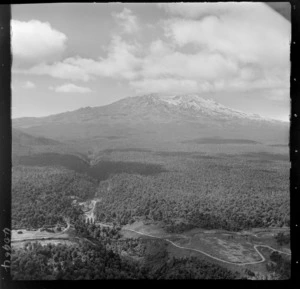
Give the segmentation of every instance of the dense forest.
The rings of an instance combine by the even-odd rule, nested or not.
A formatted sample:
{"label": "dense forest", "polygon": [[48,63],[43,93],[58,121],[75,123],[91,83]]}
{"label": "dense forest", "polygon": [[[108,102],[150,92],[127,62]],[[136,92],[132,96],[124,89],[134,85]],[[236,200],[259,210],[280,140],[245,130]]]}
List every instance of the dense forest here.
{"label": "dense forest", "polygon": [[[181,232],[196,227],[200,227],[208,229],[224,229],[236,231],[253,227],[289,226],[288,172],[277,162],[270,162],[271,165],[267,167],[250,159],[241,161],[234,158],[225,157],[221,158],[214,157],[175,155],[152,155],[152,162],[142,163],[133,158],[128,161],[101,161],[91,166],[81,160],[74,163],[72,157],[66,158],[60,158],[63,165],[72,168],[68,169],[43,166],[42,167],[16,166],[13,173],[13,228],[30,226],[34,228],[40,227],[45,224],[53,224],[63,220],[62,216],[72,216],[78,208],[72,206],[71,196],[84,200],[94,197],[96,191],[102,201],[97,204],[97,220],[104,222],[116,222],[120,225],[125,225],[139,219],[161,222],[168,232]],[[130,157],[144,152],[133,153],[129,151]],[[57,162],[57,158],[52,157],[52,161]],[[64,165],[70,160],[72,164]],[[162,169],[162,161],[166,169]],[[77,172],[72,171],[74,165]]]}
{"label": "dense forest", "polygon": [[[104,166],[94,165],[93,174],[106,174],[108,179],[98,184],[99,180],[90,176],[60,167],[35,167],[15,166],[13,174],[13,228],[29,227],[38,228],[45,224],[53,224],[62,220],[62,215],[69,216],[75,214],[71,196],[84,200],[94,197],[96,190],[102,201],[97,204],[97,217],[99,221],[110,222],[116,222],[121,225],[129,224],[139,218],[161,222],[169,232],[179,232],[196,227],[211,229],[221,228],[234,231],[254,227],[289,226],[289,208],[288,181],[286,173],[276,168],[267,170],[252,162],[241,164],[233,165],[234,160],[208,158],[196,159],[185,158],[185,161],[177,161],[167,164],[169,170],[164,172],[157,166],[159,171],[153,175],[138,175],[136,171],[130,172],[137,162],[129,162],[129,165],[120,168],[120,162],[111,163],[111,173],[104,171]],[[121,170],[118,174],[113,174],[116,169]]]}
{"label": "dense forest", "polygon": [[278,277],[278,279],[284,279],[282,280],[290,279],[291,275],[291,261],[287,259],[277,252],[272,252],[272,254],[270,256],[270,260],[271,260],[267,265],[267,271],[275,273]]}
{"label": "dense forest", "polygon": [[74,171],[78,173],[87,175],[99,181],[107,180],[111,175],[125,173],[144,175],[155,175],[165,171],[164,167],[158,164],[139,162],[132,162],[134,161],[127,162],[106,160],[102,160],[97,162],[92,166],[83,158],[77,156],[71,155],[64,155],[56,153],[44,153],[40,154],[37,154],[25,156],[20,156],[18,159],[18,164],[23,166],[42,167],[46,166],[61,167]]}
{"label": "dense forest", "polygon": [[38,243],[28,243],[23,249],[13,252],[12,257],[12,266],[11,270],[13,279],[24,280],[75,279],[75,280],[84,279],[104,279],[127,278],[141,278],[141,273],[139,267],[127,262],[123,262],[118,255],[99,246],[96,247],[86,242],[81,244],[71,246],[61,245],[54,245],[50,244],[43,246]]}
{"label": "dense forest", "polygon": [[286,245],[290,245],[290,233],[286,233],[280,232],[276,235],[275,236],[275,240],[276,240],[278,245],[281,246]]}
{"label": "dense forest", "polygon": [[[72,203],[74,197],[80,200],[84,200],[93,196],[97,188],[97,182],[89,177],[62,168],[46,167],[28,167],[18,166],[13,168],[13,228],[37,228],[47,225],[51,225],[64,222],[65,218],[69,217],[76,231],[76,236],[81,237],[81,241],[74,245],[50,244],[43,246],[39,242],[26,243],[22,249],[13,249],[12,256],[12,266],[11,271],[13,279],[21,280],[82,279],[152,279],[171,279],[175,278],[184,279],[189,278],[198,279],[236,279],[239,275],[219,266],[192,258],[177,259],[168,256],[165,243],[151,240],[125,239],[120,239],[120,227],[108,228],[85,223],[81,217],[82,213],[81,209]],[[143,262],[134,261],[131,256],[139,256]],[[124,254],[130,257],[123,258]]]}
{"label": "dense forest", "polygon": [[[239,274],[209,262],[196,258],[176,258],[170,255],[165,241],[145,238],[135,239],[121,237],[121,226],[140,220],[160,223],[168,233],[179,233],[193,228],[222,229],[237,231],[255,227],[289,226],[288,172],[281,162],[270,161],[268,165],[248,159],[208,156],[185,153],[159,153],[150,155],[148,151],[122,151],[117,153],[111,152],[111,159],[90,165],[85,161],[73,161],[74,157],[67,157],[60,160],[61,166],[57,166],[57,155],[49,166],[44,158],[40,167],[34,163],[14,166],[12,177],[12,229],[34,229],[66,223],[67,218],[75,230],[75,234],[71,234],[73,245],[52,244],[26,243],[24,248],[12,250],[12,278],[20,280],[61,279],[123,279],[231,279],[242,278]],[[99,199],[96,205],[96,221],[114,224],[114,228],[102,227],[83,221],[83,209],[77,204],[95,198]],[[288,278],[290,270],[288,261],[280,255],[272,254],[266,270],[280,278]],[[278,234],[275,239],[280,246],[289,244],[289,235]],[[141,154],[148,154],[142,163]],[[128,154],[122,159],[122,154]],[[121,158],[114,159],[116,155]]]}
{"label": "dense forest", "polygon": [[233,165],[234,160],[201,159],[203,160],[186,160],[178,164],[177,169],[173,163],[173,171],[162,173],[156,176],[143,176],[128,174],[113,175],[107,182],[102,182],[97,196],[102,198],[101,202],[97,203],[97,217],[100,222],[116,222],[121,225],[127,224],[139,219],[162,222],[169,232],[179,232],[196,227],[211,229],[225,229],[233,231],[256,227],[289,226],[289,215],[288,172],[276,167],[276,163],[269,169],[262,168],[257,164],[252,162]]}
{"label": "dense forest", "polygon": [[[190,258],[178,258],[170,257],[165,247],[165,244],[158,244],[150,240],[142,241],[135,239],[133,240],[129,239],[124,242],[119,240],[116,229],[110,233],[111,229],[89,227],[86,233],[80,233],[90,238],[85,241],[82,241],[77,244],[70,246],[58,244],[58,245],[49,244],[43,246],[37,242],[33,243],[26,243],[23,249],[13,250],[12,255],[12,262],[11,273],[13,279],[22,280],[57,280],[61,279],[74,280],[89,279],[87,280],[100,279],[235,279],[240,277],[237,272],[232,272],[222,267],[205,261],[201,261],[194,257]],[[143,258],[142,262],[136,261],[132,258],[123,258],[125,251],[137,250],[137,246]],[[89,233],[100,232],[96,239],[89,237]],[[124,253],[121,254],[116,251],[116,248]],[[112,236],[116,238],[106,238]],[[115,243],[114,247],[110,243]],[[80,225],[76,228],[79,229]]]}
{"label": "dense forest", "polygon": [[97,186],[97,182],[93,179],[88,177],[63,168],[45,167],[31,167],[17,166],[13,168],[12,181],[12,229],[34,228],[36,229],[46,225],[54,225],[57,223],[65,223],[65,217],[69,218],[71,221],[77,218],[82,212],[79,207],[72,204],[72,198],[77,197],[80,201],[94,196]]}

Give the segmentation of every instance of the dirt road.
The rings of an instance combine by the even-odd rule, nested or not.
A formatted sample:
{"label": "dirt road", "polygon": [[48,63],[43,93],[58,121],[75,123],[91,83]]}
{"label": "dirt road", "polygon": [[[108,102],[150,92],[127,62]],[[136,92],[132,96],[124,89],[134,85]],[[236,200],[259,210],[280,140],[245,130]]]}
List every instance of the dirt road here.
{"label": "dirt road", "polygon": [[[224,263],[241,266],[248,265],[256,264],[264,262],[266,260],[262,253],[258,249],[258,247],[264,247],[276,252],[287,255],[291,255],[291,254],[281,251],[275,249],[267,245],[262,245],[258,244],[254,245],[254,249],[260,257],[262,259],[258,261],[239,263],[241,262],[234,262],[228,261],[221,259],[203,251],[197,249],[181,246],[166,238],[162,237],[155,236],[150,234],[140,232],[132,229],[122,228],[122,230],[130,231],[143,236],[164,240],[174,246],[181,249],[185,250],[194,251],[209,257],[213,259]],[[51,234],[49,237],[31,238],[18,239],[18,242],[23,241],[41,240],[45,240],[49,239],[50,240],[59,239],[59,236],[63,235],[70,227],[70,223],[67,219],[67,226],[62,232],[58,233]],[[95,221],[95,209],[97,202],[101,201],[101,199],[92,199],[92,207],[89,211],[85,213],[86,218]],[[101,226],[108,227],[112,228],[114,225],[98,222],[94,224]],[[12,240],[13,242],[17,240]]]}
{"label": "dirt road", "polygon": [[270,249],[273,251],[279,252],[279,253],[287,255],[291,255],[291,254],[280,251],[273,248],[269,246],[265,245],[254,245],[254,248],[261,258],[262,259],[258,261],[241,263],[227,261],[216,257],[209,254],[203,251],[196,249],[186,247],[177,245],[177,244],[172,241],[168,239],[147,234],[130,229],[125,229],[125,228],[122,230],[126,230],[131,231],[135,233],[149,237],[160,239],[164,240],[168,242],[174,246],[181,249],[193,251],[200,253],[209,257],[215,260],[225,263],[242,266],[247,265],[256,264],[261,263],[265,261],[265,257],[261,254],[257,248],[260,247],[265,247]]}

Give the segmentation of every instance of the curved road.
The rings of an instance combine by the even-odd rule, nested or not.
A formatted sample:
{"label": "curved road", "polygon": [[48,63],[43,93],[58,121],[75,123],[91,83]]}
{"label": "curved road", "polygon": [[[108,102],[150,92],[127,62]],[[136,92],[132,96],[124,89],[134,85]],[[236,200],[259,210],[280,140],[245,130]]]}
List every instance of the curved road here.
{"label": "curved road", "polygon": [[[276,252],[287,255],[291,255],[292,254],[281,251],[275,249],[267,245],[254,245],[254,248],[261,258],[261,260],[257,261],[241,263],[227,261],[211,255],[203,251],[196,249],[180,246],[175,243],[172,241],[166,238],[154,236],[149,234],[147,234],[130,229],[122,228],[122,230],[125,230],[133,232],[138,234],[141,235],[158,239],[164,240],[169,243],[178,248],[197,252],[207,256],[213,259],[224,263],[241,266],[248,265],[256,264],[264,262],[266,260],[265,258],[260,252],[257,248],[260,247],[264,247]],[[66,232],[70,227],[70,222],[66,219],[67,225],[67,226],[62,232],[58,233],[54,236],[48,238],[50,239],[54,239],[58,236]],[[90,211],[86,212],[86,214],[91,215],[91,213],[94,217],[94,212],[96,205],[96,203],[101,200],[97,199],[99,200],[94,200],[92,209]],[[98,225],[112,228],[113,226],[108,224],[97,222],[96,225]],[[25,239],[28,240],[34,240],[37,238],[32,238],[34,239]],[[43,238],[43,240],[44,240],[48,239],[47,237]]]}
{"label": "curved road", "polygon": [[[279,252],[279,253],[287,255],[292,255],[289,253],[287,253],[273,248],[267,245],[254,245],[254,248],[261,258],[262,259],[258,261],[241,263],[236,262],[232,262],[221,259],[211,255],[203,251],[178,245],[172,241],[166,238],[155,236],[148,234],[143,233],[132,229],[122,228],[122,230],[125,230],[133,232],[138,234],[141,235],[153,238],[164,240],[169,243],[178,248],[197,252],[207,256],[213,259],[224,263],[241,266],[248,265],[256,264],[264,262],[266,260],[265,258],[260,252],[257,248],[259,247],[263,247],[268,248],[273,251]],[[19,240],[15,240],[12,242],[17,242],[35,240],[53,240],[60,235],[66,232],[70,227],[70,223],[68,222],[67,222],[67,227],[61,232],[54,235],[56,236],[49,237],[31,238]],[[95,223],[102,226],[103,226],[112,228],[113,226],[108,224],[100,223]],[[91,241],[85,238],[84,239],[92,243]],[[67,239],[65,238],[56,238],[59,239]]]}
{"label": "curved road", "polygon": [[265,261],[266,260],[264,256],[261,254],[257,248],[258,247],[265,247],[271,249],[272,251],[276,251],[283,254],[290,255],[292,255],[291,254],[280,251],[273,248],[269,246],[265,245],[254,245],[254,248],[261,258],[262,259],[258,261],[241,263],[227,261],[216,257],[209,254],[200,250],[186,247],[180,246],[168,239],[147,234],[130,229],[125,229],[124,227],[124,230],[126,230],[134,232],[138,234],[150,237],[164,240],[168,242],[174,246],[178,248],[188,250],[195,251],[202,254],[207,256],[211,258],[219,261],[225,263],[242,266],[244,265],[248,265],[261,263]]}
{"label": "curved road", "polygon": [[[264,262],[266,260],[265,258],[260,252],[257,248],[259,247],[263,247],[268,248],[273,251],[279,252],[279,253],[287,255],[291,255],[291,254],[281,251],[275,249],[267,245],[254,245],[254,248],[261,258],[261,260],[257,261],[241,263],[227,261],[216,257],[209,254],[200,250],[181,246],[178,245],[172,241],[166,238],[154,236],[149,234],[147,234],[130,229],[122,228],[124,230],[130,231],[135,233],[149,237],[164,240],[168,242],[174,246],[181,249],[193,251],[200,253],[209,257],[213,259],[224,263],[236,265],[240,266],[256,264]],[[108,224],[97,222],[98,225],[112,228],[113,226]],[[89,213],[92,212],[94,215],[94,211],[97,201],[101,201],[100,200],[96,200],[92,209]]]}

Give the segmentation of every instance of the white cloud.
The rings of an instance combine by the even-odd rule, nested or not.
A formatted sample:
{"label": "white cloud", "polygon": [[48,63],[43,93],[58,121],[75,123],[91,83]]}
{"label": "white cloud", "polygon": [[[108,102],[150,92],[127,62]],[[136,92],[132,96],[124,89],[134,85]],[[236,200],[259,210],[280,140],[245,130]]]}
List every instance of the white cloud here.
{"label": "white cloud", "polygon": [[29,81],[26,81],[22,86],[23,88],[28,89],[32,89],[36,87],[36,86],[33,82]]}
{"label": "white cloud", "polygon": [[81,67],[73,64],[73,58],[67,58],[61,62],[57,62],[50,64],[42,63],[32,67],[28,69],[14,69],[13,71],[14,73],[34,75],[48,75],[55,78],[72,80],[75,81],[75,80],[88,81],[90,78],[89,74]]}
{"label": "white cloud", "polygon": [[66,35],[52,28],[50,24],[46,22],[41,22],[37,20],[23,21],[11,20],[12,40],[13,63],[17,66],[22,65],[34,64],[38,63],[42,61],[52,61],[56,59],[62,54],[66,47],[66,43],[67,39]]}
{"label": "white cloud", "polygon": [[15,69],[14,72],[17,73],[39,75],[49,75],[56,78],[87,81],[96,76],[117,78],[132,79],[136,77],[136,69],[140,64],[141,61],[134,55],[138,50],[138,46],[135,44],[130,44],[124,41],[118,36],[113,36],[108,49],[108,53],[106,57],[101,57],[97,60],[78,57],[67,58],[61,62],[56,62],[52,64],[47,64],[43,63],[28,69]]}
{"label": "white cloud", "polygon": [[[198,4],[200,3],[161,3],[157,4],[160,8],[164,9],[169,15],[178,16],[186,18],[190,18],[195,19],[205,16],[217,13],[219,14],[224,13],[227,9],[227,12],[231,12],[228,9],[228,5],[229,4],[220,2],[218,3],[201,3],[201,5]],[[244,4],[242,5],[246,4],[248,3],[242,3]]]}
{"label": "white cloud", "polygon": [[124,41],[118,36],[113,36],[110,44],[108,48],[108,52],[107,57],[104,58],[100,57],[98,61],[88,61],[84,62],[80,59],[76,62],[84,67],[86,71],[93,75],[107,77],[119,78],[132,79],[136,77],[136,71],[140,65],[141,61],[135,54],[139,52],[140,47],[136,44],[130,44]]}
{"label": "white cloud", "polygon": [[71,83],[67,83],[60,86],[54,87],[49,87],[49,89],[55,91],[55,92],[70,93],[89,93],[93,91],[90,88],[86,87],[78,86]]}
{"label": "white cloud", "polygon": [[134,15],[130,9],[124,8],[122,12],[118,13],[113,12],[112,15],[115,20],[125,33],[129,33],[129,34],[137,32],[139,30],[138,21],[137,17]]}
{"label": "white cloud", "polygon": [[[214,16],[208,16],[200,20],[172,19],[166,23],[166,35],[180,47],[184,46],[190,43],[198,45],[199,49],[208,51],[221,53],[227,57],[232,57],[243,63],[256,63],[266,68],[274,67],[274,65],[286,68],[289,64],[289,55],[290,29],[289,25],[285,25],[279,29],[273,26],[274,19],[268,24],[262,23],[259,18],[255,21],[246,17],[242,20],[239,16],[235,17],[230,17],[225,15],[221,18]],[[266,7],[266,10],[270,9]]]}
{"label": "white cloud", "polygon": [[[243,17],[245,15],[249,14],[248,11],[252,11],[252,16],[249,17],[255,18],[259,17],[260,19],[266,13],[264,9],[265,9],[266,5],[265,3],[241,2],[217,2],[215,3],[160,3],[156,5],[161,8],[165,10],[169,15],[183,17],[181,18],[198,19],[211,15],[223,16],[224,15],[231,15],[234,17],[238,14]],[[283,19],[283,17],[276,12],[271,9],[270,8],[268,14],[273,14]]]}
{"label": "white cloud", "polygon": [[[172,17],[164,22],[159,22],[156,27],[163,24],[164,37],[143,45],[128,41],[128,35],[123,34],[124,39],[117,35],[113,35],[109,44],[105,50],[107,54],[97,59],[83,58],[79,56],[69,58],[51,63],[44,61],[28,69],[15,69],[14,72],[27,74],[42,75],[49,75],[53,77],[73,81],[88,81],[97,77],[105,77],[128,81],[129,85],[140,92],[157,91],[165,92],[170,91],[184,92],[233,91],[247,91],[254,89],[287,90],[289,86],[290,63],[289,59],[290,23],[280,15],[263,3],[185,3],[159,4]],[[126,33],[132,33],[137,31],[138,23],[137,17],[126,7],[121,13],[114,13],[113,17]],[[279,93],[269,97],[279,99]]]}
{"label": "white cloud", "polygon": [[143,67],[141,73],[144,77],[157,78],[166,76],[170,76],[190,79],[212,81],[216,79],[227,79],[238,74],[239,70],[237,63],[217,53],[200,52],[196,54],[186,54],[173,50],[161,47],[153,53],[151,53],[144,58]]}
{"label": "white cloud", "polygon": [[[287,88],[289,84],[289,75],[290,63],[289,59],[290,39],[290,23],[263,3],[235,3],[182,3],[158,4],[172,17],[164,22],[164,29],[168,44],[157,43],[153,46],[158,48],[158,58],[152,49],[152,54],[144,59],[143,76],[150,79],[166,77],[195,80],[199,88],[204,87],[212,91],[221,90],[248,90],[254,88]],[[193,53],[184,52],[189,45],[193,45]]]}

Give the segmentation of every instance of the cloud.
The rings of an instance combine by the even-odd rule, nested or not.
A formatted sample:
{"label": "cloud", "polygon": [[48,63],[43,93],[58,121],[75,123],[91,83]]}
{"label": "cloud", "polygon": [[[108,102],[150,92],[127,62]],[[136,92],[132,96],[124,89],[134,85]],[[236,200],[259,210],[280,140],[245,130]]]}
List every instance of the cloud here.
{"label": "cloud", "polygon": [[120,36],[113,36],[108,48],[108,52],[107,57],[101,57],[96,61],[87,61],[83,62],[80,58],[75,62],[83,67],[92,75],[106,77],[119,78],[128,79],[132,79],[136,77],[136,71],[140,65],[141,61],[135,54],[138,53],[140,48],[138,44],[125,42]]}
{"label": "cloud", "polygon": [[[199,6],[199,3],[161,3],[157,4],[158,6],[159,7],[163,9],[168,14],[174,16],[180,16],[180,17],[196,19],[201,17],[204,16],[211,15],[216,13],[221,14],[221,13],[230,12],[230,11],[229,7],[227,3],[217,2],[219,3],[201,3]],[[247,3],[243,3],[243,5],[245,4],[249,4]]]}
{"label": "cloud", "polygon": [[134,55],[138,50],[138,46],[135,44],[130,44],[122,40],[120,36],[113,36],[111,41],[107,50],[108,52],[106,57],[100,57],[96,60],[77,56],[68,58],[60,62],[56,62],[52,64],[47,64],[43,63],[35,66],[29,69],[14,69],[15,73],[39,75],[49,75],[55,78],[86,81],[97,76],[104,77],[131,79],[136,77],[135,69],[139,66],[141,61]]}
{"label": "cloud", "polygon": [[179,92],[184,92],[185,88],[187,93],[227,91],[248,91],[252,89],[266,88],[287,88],[289,85],[289,72],[273,68],[272,73],[257,63],[249,63],[238,60],[233,56],[229,56],[225,54],[214,51],[199,49],[197,53],[190,54],[181,52],[174,46],[160,40],[156,40],[150,45],[149,51],[143,60],[139,74],[141,79],[130,82],[130,85],[139,91],[148,92],[152,92],[154,87],[155,89],[163,92],[167,92],[167,85],[170,91],[175,92],[177,88]]}
{"label": "cloud", "polygon": [[55,91],[55,92],[68,93],[89,93],[93,91],[90,88],[86,87],[78,86],[71,83],[67,83],[60,86],[54,87],[49,87],[49,89]]}
{"label": "cloud", "polygon": [[33,82],[29,81],[26,81],[22,86],[23,88],[28,89],[32,89],[36,87],[36,86]]}
{"label": "cloud", "polygon": [[173,78],[164,78],[162,79],[146,79],[134,81],[131,81],[130,84],[138,93],[150,93],[148,92],[155,93],[192,93],[200,90],[196,81],[192,80],[185,79],[177,80]]}
{"label": "cloud", "polygon": [[11,22],[12,38],[12,42],[13,62],[15,66],[21,66],[34,64],[42,62],[52,61],[60,57],[63,52],[66,48],[66,44],[67,38],[65,34],[54,29],[49,23],[45,22],[41,22],[37,20],[24,21],[12,20]]}
{"label": "cloud", "polygon": [[290,90],[288,89],[282,88],[278,88],[280,89],[270,89],[266,94],[266,98],[274,101],[278,101],[280,102],[284,101],[288,101],[290,100],[289,96],[290,94]]}
{"label": "cloud", "polygon": [[[144,59],[142,73],[144,78],[155,79],[168,78],[179,79],[187,79],[196,81],[198,88],[212,91],[229,90],[250,90],[254,88],[287,88],[289,84],[289,75],[290,63],[289,59],[290,39],[290,23],[263,3],[172,3],[168,4],[157,4],[162,8],[172,17],[164,22],[165,43],[160,42],[153,43],[151,53]],[[192,48],[193,53],[188,52]]]}
{"label": "cloud", "polygon": [[66,79],[74,81],[79,80],[84,81],[88,81],[90,78],[89,74],[81,67],[73,64],[74,58],[68,58],[60,62],[55,62],[51,64],[42,63],[32,67],[28,69],[14,69],[13,72],[18,74],[33,75],[48,75],[54,78]]}
{"label": "cloud", "polygon": [[239,71],[238,66],[232,59],[229,59],[220,54],[216,53],[201,52],[194,54],[185,54],[167,47],[164,47],[160,45],[154,49],[152,49],[151,53],[144,58],[143,67],[141,73],[144,77],[148,77],[152,78],[156,77],[158,78],[166,76],[172,76],[175,78],[184,78],[198,80],[212,81],[216,79],[227,79],[238,74]]}
{"label": "cloud", "polygon": [[166,22],[165,26],[166,36],[170,38],[174,43],[180,47],[190,44],[197,45],[202,51],[217,52],[242,63],[256,63],[266,68],[271,68],[275,65],[286,69],[289,64],[289,59],[290,27],[288,24],[283,27],[278,28],[273,26],[274,19],[270,19],[270,24],[266,24],[258,19],[254,20],[250,19],[247,20],[247,16],[243,21],[239,16],[233,17],[223,16],[222,19],[215,16],[207,16],[201,20],[173,19]]}
{"label": "cloud", "polygon": [[130,9],[124,8],[122,12],[119,13],[113,12],[112,15],[114,19],[122,29],[123,31],[124,32],[130,34],[137,32],[139,30],[138,21],[137,17],[134,15]]}
{"label": "cloud", "polygon": [[[234,17],[239,14],[242,17],[248,14],[251,18],[262,17],[262,19],[266,12],[265,8],[267,3],[237,2],[218,2],[216,3],[161,3],[157,4],[159,8],[162,8],[169,15],[176,17],[178,16],[182,18],[197,19],[211,15],[216,15],[219,17],[226,15],[232,16]],[[276,12],[271,9],[270,8],[268,14],[273,14],[278,16],[282,19],[284,18]],[[288,3],[283,3],[288,10],[290,6],[284,4]],[[253,12],[249,15],[248,11]],[[267,4],[271,6],[273,5]]]}
{"label": "cloud", "polygon": [[[157,38],[143,43],[129,40],[129,35],[121,34],[123,36],[113,34],[110,42],[105,50],[106,54],[95,59],[85,58],[79,56],[67,58],[61,61],[48,62],[44,61],[28,69],[20,68],[13,70],[17,73],[40,75],[47,75],[57,78],[73,81],[88,81],[100,77],[104,77],[127,81],[130,86],[140,92],[157,91],[197,92],[236,91],[249,91],[253,89],[287,90],[289,86],[290,69],[289,50],[291,26],[289,22],[265,4],[261,3],[233,3],[186,3],[158,4],[161,8],[165,10],[170,19],[160,22],[155,26],[164,35],[154,34]],[[113,17],[127,34],[135,32],[138,26],[137,17],[126,7],[121,13],[113,13]],[[280,98],[279,93],[265,95],[274,100]]]}

